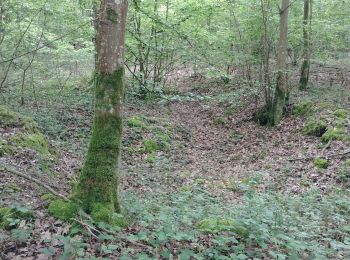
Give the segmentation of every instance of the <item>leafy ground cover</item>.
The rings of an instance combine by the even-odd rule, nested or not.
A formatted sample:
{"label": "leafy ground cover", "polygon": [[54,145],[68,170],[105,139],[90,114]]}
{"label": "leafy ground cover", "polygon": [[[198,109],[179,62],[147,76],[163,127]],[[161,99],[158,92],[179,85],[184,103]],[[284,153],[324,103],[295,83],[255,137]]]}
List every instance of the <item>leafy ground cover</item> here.
{"label": "leafy ground cover", "polygon": [[334,88],[316,85],[306,93],[293,93],[291,104],[282,123],[276,128],[261,127],[253,118],[258,105],[254,101],[254,91],[246,96],[239,94],[245,90],[220,83],[225,92],[211,88],[213,81],[200,80],[182,84],[176,92],[167,91],[145,101],[129,96],[126,109],[123,146],[122,183],[120,189],[123,212],[114,216],[126,222],[122,227],[113,227],[93,222],[81,214],[65,222],[48,215],[47,206],[55,197],[40,186],[4,171],[4,165],[12,165],[23,173],[41,180],[63,194],[68,194],[75,182],[81,166],[91,123],[92,99],[87,89],[66,88],[61,100],[55,95],[47,96],[38,107],[0,108],[0,177],[1,211],[0,256],[5,259],[242,259],[348,259],[350,250],[350,220],[349,105],[350,90],[346,86]]}

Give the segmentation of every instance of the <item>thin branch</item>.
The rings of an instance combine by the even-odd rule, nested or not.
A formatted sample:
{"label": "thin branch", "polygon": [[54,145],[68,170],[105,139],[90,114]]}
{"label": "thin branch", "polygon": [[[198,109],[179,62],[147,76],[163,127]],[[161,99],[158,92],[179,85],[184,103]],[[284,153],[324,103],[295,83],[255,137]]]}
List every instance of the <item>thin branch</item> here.
{"label": "thin branch", "polygon": [[[99,234],[101,234],[101,232],[95,228],[84,222],[75,218],[70,219],[76,222],[86,229],[89,233],[90,234],[95,238],[99,240],[101,239],[94,233],[95,232]],[[94,232],[92,232],[93,230]]]}
{"label": "thin branch", "polygon": [[[91,23],[91,20],[87,21],[88,22],[83,23],[77,27],[58,37],[38,47],[27,52],[23,53],[11,58],[0,62],[0,65],[4,63],[10,62],[14,60],[22,57],[37,51],[47,47],[51,45],[53,43],[62,39],[75,32],[86,25]],[[97,18],[96,18],[92,20],[99,19]]]}
{"label": "thin branch", "polygon": [[24,174],[20,172],[14,167],[0,162],[0,170],[4,170],[9,173],[11,173],[28,180],[37,184],[41,186],[54,195],[68,202],[70,201],[67,197],[57,192],[52,188],[48,185],[37,179],[30,176],[28,173]]}
{"label": "thin branch", "polygon": [[[122,241],[128,243],[133,244],[140,247],[144,248],[150,251],[154,250],[153,249],[152,247],[144,244],[133,241],[124,236],[122,236],[122,234],[111,231],[104,228],[98,228],[102,230],[101,231],[94,227],[86,223],[81,220],[75,219],[77,218],[71,218],[78,223],[88,231],[91,235],[99,240],[101,239],[93,233],[102,234],[103,234],[103,232],[107,233],[107,234],[115,236]],[[90,216],[85,213],[82,215],[85,216],[88,220],[92,220],[91,216]]]}
{"label": "thin branch", "polygon": [[[338,157],[342,157],[347,155],[350,154],[350,150],[348,150],[340,153],[336,153],[327,155],[323,155],[317,156],[316,157],[320,158],[329,159],[327,158]],[[309,157],[293,158],[287,160],[292,162],[295,161],[306,161],[311,160],[315,158],[315,156],[310,156]]]}
{"label": "thin branch", "polygon": [[[20,46],[30,27],[35,18],[38,16],[43,9],[43,7],[42,7],[35,13],[29,22],[27,26],[20,37],[20,38],[17,43],[12,54],[12,58],[7,61],[11,62],[9,63],[4,74],[4,76],[0,84],[0,89],[2,88],[5,83],[9,73],[11,67],[14,60],[15,54]],[[4,63],[5,62],[1,62],[0,64]]]}

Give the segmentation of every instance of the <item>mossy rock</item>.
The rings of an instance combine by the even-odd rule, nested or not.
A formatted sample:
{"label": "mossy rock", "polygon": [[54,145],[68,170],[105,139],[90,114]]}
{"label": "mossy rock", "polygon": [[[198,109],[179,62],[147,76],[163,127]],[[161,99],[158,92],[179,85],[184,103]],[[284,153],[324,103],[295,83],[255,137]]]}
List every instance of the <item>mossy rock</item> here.
{"label": "mossy rock", "polygon": [[2,207],[4,208],[0,208],[0,228],[9,230],[10,229],[16,228],[20,222],[20,220],[29,220],[33,218],[33,212],[30,210],[26,208],[16,208]]}
{"label": "mossy rock", "polygon": [[48,141],[43,134],[39,133],[28,134],[18,133],[10,138],[11,142],[12,142],[18,146],[24,148],[29,148],[34,150],[41,155],[45,155],[46,156],[50,155],[49,149],[49,145]]}
{"label": "mossy rock", "polygon": [[346,119],[348,116],[348,111],[344,109],[337,109],[334,113],[335,116],[339,118]]}
{"label": "mossy rock", "polygon": [[315,158],[313,162],[314,166],[319,169],[327,169],[329,166],[329,161],[321,158]]}
{"label": "mossy rock", "polygon": [[308,121],[302,130],[303,133],[307,135],[315,136],[320,137],[327,131],[327,124],[325,121],[321,120],[311,120],[309,121]]}
{"label": "mossy rock", "polygon": [[292,114],[296,116],[304,116],[312,112],[313,106],[314,108],[314,103],[310,101],[303,101],[305,102],[300,102],[300,103],[293,106]]}
{"label": "mossy rock", "polygon": [[342,128],[338,128],[334,127],[334,128],[329,129],[322,135],[321,140],[322,142],[327,143],[334,140],[345,140],[347,137]]}
{"label": "mossy rock", "polygon": [[150,139],[147,139],[143,140],[143,146],[146,153],[152,153],[158,150],[159,148],[158,143],[155,141]]}
{"label": "mossy rock", "polygon": [[79,209],[77,205],[71,202],[66,202],[62,200],[58,199],[52,201],[49,206],[48,209],[49,214],[57,218],[58,219],[65,221],[70,221],[72,217],[73,219],[78,212],[78,208]]}
{"label": "mossy rock", "polygon": [[0,106],[0,126],[8,126],[15,125],[18,123],[19,117],[17,113],[10,110],[6,107],[4,106]]}
{"label": "mossy rock", "polygon": [[0,157],[7,155],[12,155],[14,154],[16,150],[15,147],[12,146],[8,144],[7,140],[1,139],[0,137]]}
{"label": "mossy rock", "polygon": [[24,129],[29,132],[32,133],[39,133],[38,127],[39,128],[37,123],[33,120],[33,118],[27,116],[23,116],[22,115],[21,120],[23,124]]}
{"label": "mossy rock", "polygon": [[38,125],[32,118],[27,116],[21,115],[15,112],[4,106],[0,106],[0,127],[11,127],[20,126],[24,128],[27,132],[32,133],[37,133],[38,131]]}
{"label": "mossy rock", "polygon": [[198,223],[197,227],[202,231],[211,233],[215,233],[228,231],[233,232],[242,237],[248,237],[249,233],[248,229],[242,226],[232,219],[204,219]]}

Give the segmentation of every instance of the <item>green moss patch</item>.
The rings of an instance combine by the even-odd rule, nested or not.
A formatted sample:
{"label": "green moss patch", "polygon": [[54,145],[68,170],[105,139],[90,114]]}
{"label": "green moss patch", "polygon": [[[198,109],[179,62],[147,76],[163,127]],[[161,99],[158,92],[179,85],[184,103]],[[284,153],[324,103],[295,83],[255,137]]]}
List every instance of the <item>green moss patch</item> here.
{"label": "green moss patch", "polygon": [[311,120],[309,121],[308,121],[302,130],[303,133],[307,135],[315,136],[320,137],[327,131],[327,124],[325,121],[321,120]]}
{"label": "green moss patch", "polygon": [[228,231],[233,232],[240,236],[245,237],[247,237],[249,233],[247,229],[239,224],[234,220],[230,219],[204,219],[198,223],[197,227],[202,231],[211,233],[215,233]]}
{"label": "green moss patch", "polygon": [[48,155],[50,154],[48,141],[43,134],[37,133],[33,134],[29,134],[17,133],[16,135],[12,136],[10,140],[15,144],[20,147],[25,148],[29,148],[34,150],[40,154],[43,155]]}
{"label": "green moss patch", "polygon": [[38,130],[38,125],[33,119],[33,118],[26,116],[22,116],[21,120],[23,125],[24,129],[30,133],[36,133],[40,132]]}
{"label": "green moss patch", "polygon": [[150,139],[147,139],[143,140],[143,146],[146,153],[152,153],[158,150],[159,148],[158,143],[155,141]]}
{"label": "green moss patch", "polygon": [[341,108],[337,107],[335,104],[327,102],[319,103],[313,103],[309,101],[305,101],[298,104],[293,108],[293,114],[298,115],[306,115],[310,117],[302,130],[303,134],[310,135],[320,137],[322,142],[329,142],[334,140],[338,140],[345,141],[349,139],[349,135],[345,131],[348,120],[348,110]]}
{"label": "green moss patch", "polygon": [[138,116],[134,116],[136,117],[133,117],[127,120],[127,125],[132,128],[141,128],[145,126],[145,125],[142,118]]}
{"label": "green moss patch", "polygon": [[112,204],[106,203],[95,203],[93,207],[91,214],[92,219],[97,222],[102,222],[110,224],[114,226],[125,227],[127,226],[127,222],[124,217],[120,214],[115,212],[115,210]]}
{"label": "green moss patch", "polygon": [[18,126],[22,127],[27,131],[31,133],[39,132],[38,131],[38,126],[36,122],[30,117],[21,115],[15,112],[4,106],[0,106],[0,127],[13,127]]}
{"label": "green moss patch", "polygon": [[156,158],[155,154],[151,154],[147,156],[146,161],[151,164],[154,164],[156,162]]}
{"label": "green moss patch", "polygon": [[95,205],[94,203],[91,213],[91,215],[94,220],[98,222],[112,223],[113,221],[114,207],[109,203],[96,203]]}
{"label": "green moss patch", "polygon": [[15,147],[11,146],[6,140],[0,138],[0,157],[7,155],[13,155],[15,152]]}
{"label": "green moss patch", "polygon": [[319,169],[327,169],[329,166],[329,161],[321,158],[315,158],[313,162],[314,166]]}
{"label": "green moss patch", "polygon": [[213,123],[218,126],[222,126],[225,125],[226,122],[224,118],[222,117],[216,117],[213,119]]}
{"label": "green moss patch", "polygon": [[348,111],[344,109],[337,109],[334,113],[335,116],[339,118],[346,119],[348,116]]}
{"label": "green moss patch", "polygon": [[298,104],[294,105],[292,112],[293,115],[298,116],[304,116],[312,112],[312,111],[314,104],[313,102],[309,101],[303,101],[305,102],[301,102]]}
{"label": "green moss patch", "polygon": [[4,106],[0,106],[0,126],[9,126],[17,124],[19,118],[18,114],[10,110],[6,107]]}
{"label": "green moss patch", "polygon": [[78,211],[78,206],[75,204],[71,202],[66,202],[62,200],[53,200],[50,204],[48,210],[49,214],[59,219],[64,221],[68,221],[72,218],[74,218]]}
{"label": "green moss patch", "polygon": [[137,156],[141,154],[146,154],[150,156],[147,156],[145,161],[150,163],[154,163],[156,158],[154,155],[156,151],[161,151],[166,152],[171,150],[175,133],[173,127],[167,122],[157,118],[153,117],[142,117],[136,116],[127,120],[127,124],[126,137],[123,141],[123,147],[127,150],[129,154]]}

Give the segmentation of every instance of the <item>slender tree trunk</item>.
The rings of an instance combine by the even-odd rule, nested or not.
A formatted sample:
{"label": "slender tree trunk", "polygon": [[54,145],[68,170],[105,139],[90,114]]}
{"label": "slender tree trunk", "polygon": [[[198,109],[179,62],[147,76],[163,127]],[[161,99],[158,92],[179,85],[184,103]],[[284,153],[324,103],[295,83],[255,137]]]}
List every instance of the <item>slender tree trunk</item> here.
{"label": "slender tree trunk", "polygon": [[303,39],[304,43],[303,56],[303,61],[301,69],[301,73],[300,82],[299,86],[300,90],[305,90],[307,87],[309,79],[310,56],[309,26],[310,12],[310,0],[304,0],[304,10],[303,31]]}
{"label": "slender tree trunk", "polygon": [[122,128],[122,116],[124,85],[124,47],[127,9],[127,0],[101,0],[101,5],[99,15],[99,20],[96,43],[97,58],[96,65],[96,103],[94,120],[91,139],[88,151],[80,177],[80,181],[77,190],[77,197],[82,203],[83,209],[88,213],[90,213],[95,220],[100,221],[111,222],[112,216],[115,211],[119,211],[119,205],[117,192],[119,172],[119,165],[121,148]]}
{"label": "slender tree trunk", "polygon": [[[270,69],[269,65],[270,61],[270,42],[268,36],[269,35],[268,28],[268,15],[266,10],[265,9],[264,1],[262,0],[261,0],[261,4],[263,23],[264,32],[263,35],[263,57],[264,55],[263,62],[264,75],[265,95],[265,101],[267,109],[271,109],[272,105],[271,85],[270,76]],[[269,8],[269,0],[267,3],[267,8]]]}
{"label": "slender tree trunk", "polygon": [[272,114],[270,118],[270,125],[277,125],[280,121],[283,115],[284,108],[285,108],[287,89],[286,65],[287,51],[288,22],[289,0],[282,0],[282,6],[280,12],[280,32],[279,47],[277,61],[277,83],[274,98],[273,105]]}

